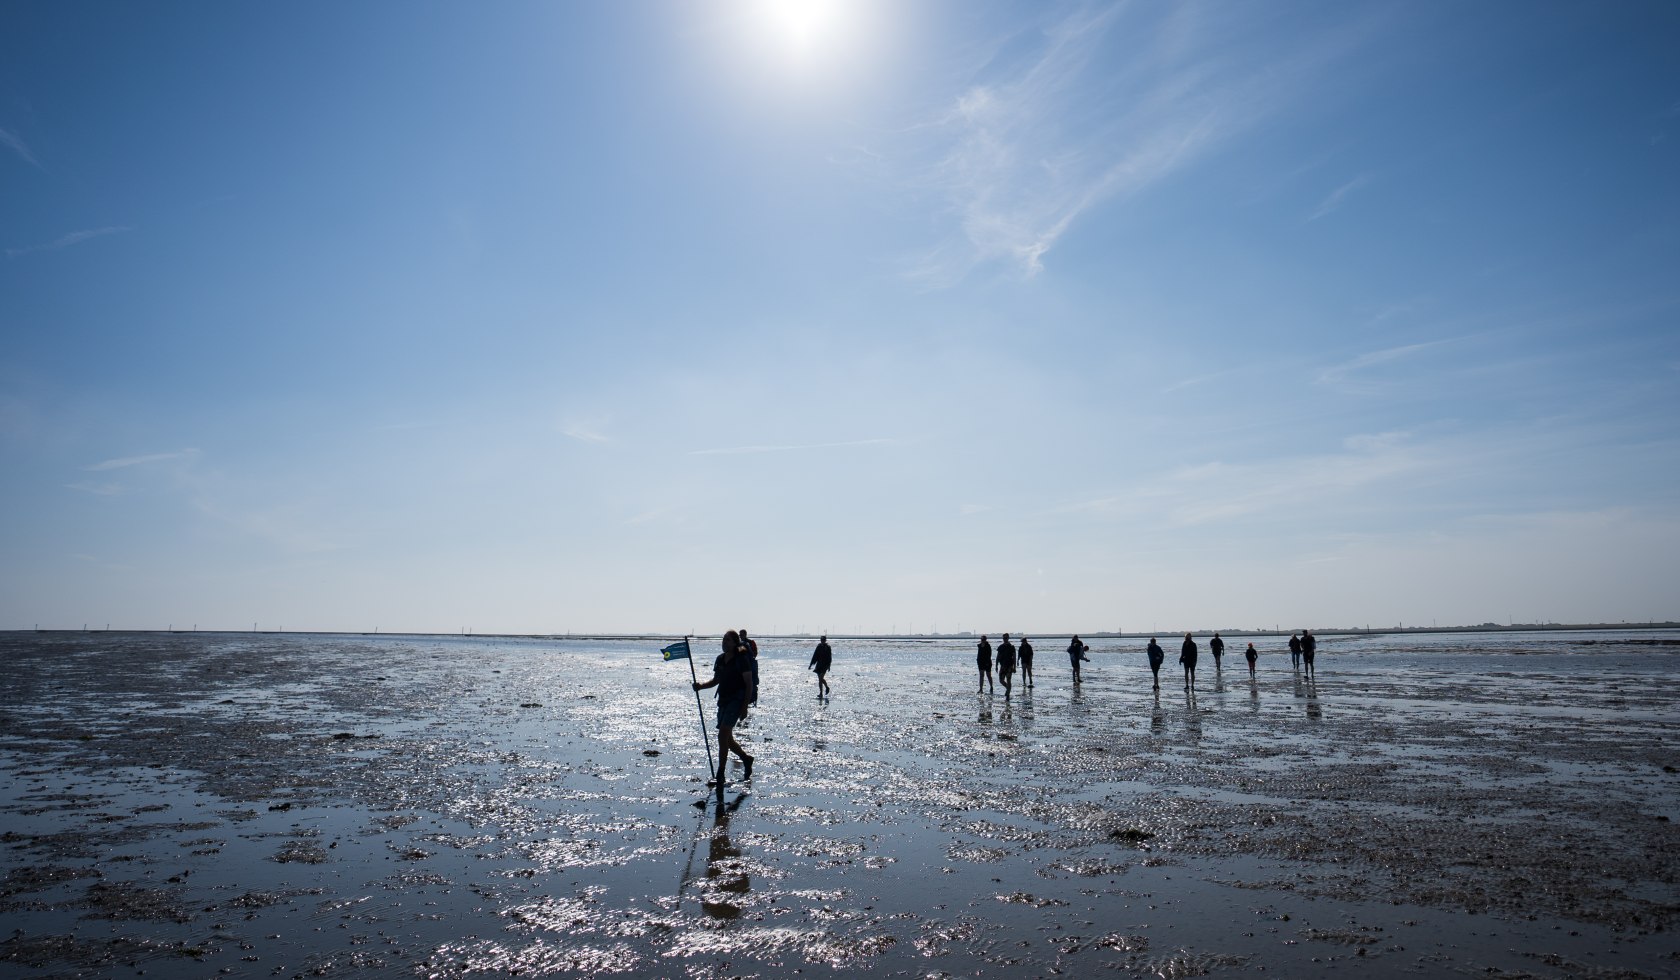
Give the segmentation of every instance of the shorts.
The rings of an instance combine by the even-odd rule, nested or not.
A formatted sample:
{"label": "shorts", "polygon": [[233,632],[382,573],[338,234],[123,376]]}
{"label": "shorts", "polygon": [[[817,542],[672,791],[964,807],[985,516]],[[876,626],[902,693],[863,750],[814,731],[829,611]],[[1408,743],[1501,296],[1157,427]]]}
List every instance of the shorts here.
{"label": "shorts", "polygon": [[746,707],[746,698],[744,694],[727,700],[720,700],[718,704],[718,718],[717,725],[718,729],[733,728],[744,714]]}

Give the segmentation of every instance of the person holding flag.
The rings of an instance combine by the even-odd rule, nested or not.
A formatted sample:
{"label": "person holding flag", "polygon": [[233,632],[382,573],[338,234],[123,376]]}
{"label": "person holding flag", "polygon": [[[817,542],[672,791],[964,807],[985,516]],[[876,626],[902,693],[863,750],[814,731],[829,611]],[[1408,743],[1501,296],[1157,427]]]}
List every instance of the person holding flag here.
{"label": "person holding flag", "polygon": [[741,760],[744,767],[744,779],[752,779],[754,757],[746,753],[734,737],[734,728],[746,711],[755,665],[751,656],[742,649],[739,634],[731,629],[722,639],[722,652],[715,661],[713,679],[703,683],[695,680],[692,687],[696,691],[717,687],[718,712],[717,725],[719,749],[715,779],[707,784],[716,787],[720,794],[726,783],[728,756],[732,750]]}

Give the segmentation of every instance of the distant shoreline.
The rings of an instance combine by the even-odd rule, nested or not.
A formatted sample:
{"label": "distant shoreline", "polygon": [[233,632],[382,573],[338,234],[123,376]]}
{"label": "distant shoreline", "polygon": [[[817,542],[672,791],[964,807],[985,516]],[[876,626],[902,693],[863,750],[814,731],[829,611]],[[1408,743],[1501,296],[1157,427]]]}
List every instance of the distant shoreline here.
{"label": "distant shoreline", "polygon": [[[673,633],[518,633],[370,631],[257,629],[245,630],[211,629],[206,630],[95,628],[1,629],[0,633],[166,635],[190,634],[219,635],[287,635],[340,637],[375,636],[464,639],[469,638],[549,640],[579,640],[664,641],[673,638]],[[1680,621],[1642,623],[1534,624],[1368,628],[1311,628],[1321,637],[1496,633],[1618,632],[1680,629]],[[983,634],[971,632],[947,633],[831,633],[823,634],[834,640],[944,641],[972,639]],[[1137,632],[1084,632],[1077,634],[1088,640],[1117,640],[1182,635],[1182,630],[1172,629],[1161,631]],[[1220,629],[1190,630],[1194,636],[1210,636],[1215,632],[1227,637],[1286,637],[1299,630]],[[766,640],[815,640],[819,633],[755,633]],[[1073,634],[1053,632],[1027,633],[1023,635],[1053,637]],[[712,634],[689,634],[697,638],[711,638]]]}

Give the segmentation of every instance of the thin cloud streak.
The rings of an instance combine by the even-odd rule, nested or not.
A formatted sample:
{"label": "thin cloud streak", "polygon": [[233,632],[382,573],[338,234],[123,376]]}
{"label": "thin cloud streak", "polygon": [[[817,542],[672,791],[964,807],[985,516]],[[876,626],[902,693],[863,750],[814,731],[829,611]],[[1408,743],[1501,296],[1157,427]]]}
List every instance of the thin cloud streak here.
{"label": "thin cloud streak", "polygon": [[175,452],[116,458],[97,463],[84,468],[87,472],[99,472],[165,461],[195,458],[199,455],[199,450],[190,448]]}
{"label": "thin cloud streak", "polygon": [[611,442],[611,438],[601,432],[598,427],[590,423],[577,422],[564,425],[561,430],[562,434],[577,441],[600,444]]}
{"label": "thin cloud streak", "polygon": [[129,226],[108,226],[100,228],[71,232],[51,242],[20,248],[8,248],[5,253],[9,259],[40,251],[56,251],[99,237],[129,232],[135,229]]}
{"label": "thin cloud streak", "polygon": [[1413,446],[1403,432],[1348,437],[1345,452],[1256,463],[1231,464],[1219,462],[1184,467],[1138,485],[1126,492],[1067,505],[1050,513],[1142,518],[1174,527],[1192,527],[1247,518],[1283,510],[1321,506],[1327,501],[1377,485],[1390,484],[1405,476],[1451,467],[1442,448]]}
{"label": "thin cloud streak", "polygon": [[1455,342],[1451,340],[1439,340],[1394,347],[1367,353],[1323,370],[1317,380],[1322,384],[1333,384],[1340,383],[1350,375],[1367,368],[1410,357],[1422,351]]}
{"label": "thin cloud streak", "polygon": [[118,496],[126,493],[126,488],[121,483],[97,483],[83,482],[81,483],[67,484],[65,488],[97,496]]}
{"label": "thin cloud streak", "polygon": [[894,444],[896,440],[888,438],[875,438],[859,440],[814,444],[792,445],[762,445],[692,450],[687,454],[692,456],[709,455],[733,455],[782,452],[875,445]]}
{"label": "thin cloud streak", "polygon": [[16,134],[0,127],[0,143],[9,147],[23,160],[36,168],[44,171],[45,169],[21,138]]}
{"label": "thin cloud streak", "polygon": [[1355,191],[1371,183],[1374,179],[1374,175],[1367,173],[1359,176],[1340,186],[1325,198],[1308,218],[1309,222],[1318,220],[1338,209],[1347,197]]}

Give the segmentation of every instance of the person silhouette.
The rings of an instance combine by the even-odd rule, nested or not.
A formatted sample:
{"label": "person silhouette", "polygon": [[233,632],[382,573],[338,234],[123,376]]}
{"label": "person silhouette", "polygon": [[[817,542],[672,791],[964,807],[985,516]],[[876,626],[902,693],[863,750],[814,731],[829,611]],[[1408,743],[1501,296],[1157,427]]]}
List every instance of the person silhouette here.
{"label": "person silhouette", "polygon": [[1005,633],[997,650],[997,663],[998,679],[1005,683],[1006,693],[1006,699],[1010,696],[1012,689],[1012,678],[1014,674],[1016,665],[1016,648],[1010,641],[1009,634]]}
{"label": "person silhouette", "polygon": [[1210,641],[1209,648],[1215,662],[1216,672],[1217,673],[1222,671],[1222,658],[1225,647],[1225,644],[1218,631],[1216,631]]}
{"label": "person silhouette", "polygon": [[729,630],[722,639],[722,652],[714,662],[713,677],[707,682],[692,682],[695,691],[716,687],[718,704],[717,726],[719,746],[716,777],[707,785],[716,787],[721,797],[727,782],[727,766],[729,753],[733,751],[743,762],[745,779],[751,779],[755,757],[746,753],[734,736],[734,728],[746,711],[752,683],[753,662],[742,646],[740,636],[735,630]]}
{"label": "person silhouette", "polygon": [[820,637],[819,642],[813,652],[808,669],[815,671],[819,683],[818,696],[822,697],[828,694],[830,690],[826,677],[832,665],[832,650],[825,634]]}
{"label": "person silhouette", "polygon": [[1152,637],[1149,642],[1147,648],[1148,663],[1153,675],[1153,690],[1159,691],[1159,671],[1164,661],[1164,651],[1159,645],[1156,638]]}
{"label": "person silhouette", "polygon": [[983,634],[977,646],[977,665],[979,673],[979,692],[985,692],[989,685],[995,694],[995,684],[992,673],[992,648],[987,636]]}
{"label": "person silhouette", "polygon": [[1086,654],[1090,647],[1083,642],[1078,635],[1073,635],[1067,650],[1069,655],[1073,682],[1078,683],[1082,681],[1080,666],[1081,661],[1090,661]]}
{"label": "person silhouette", "polygon": [[1255,676],[1258,653],[1253,643],[1249,642],[1246,650],[1244,654],[1247,664],[1252,679]]}
{"label": "person silhouette", "polygon": [[1194,688],[1194,676],[1198,655],[1198,647],[1191,634],[1187,632],[1184,637],[1179,662],[1183,665],[1185,676],[1185,688]]}
{"label": "person silhouette", "polygon": [[1033,649],[1027,637],[1023,636],[1020,642],[1018,652],[1019,664],[1025,687],[1029,688],[1033,687]]}

